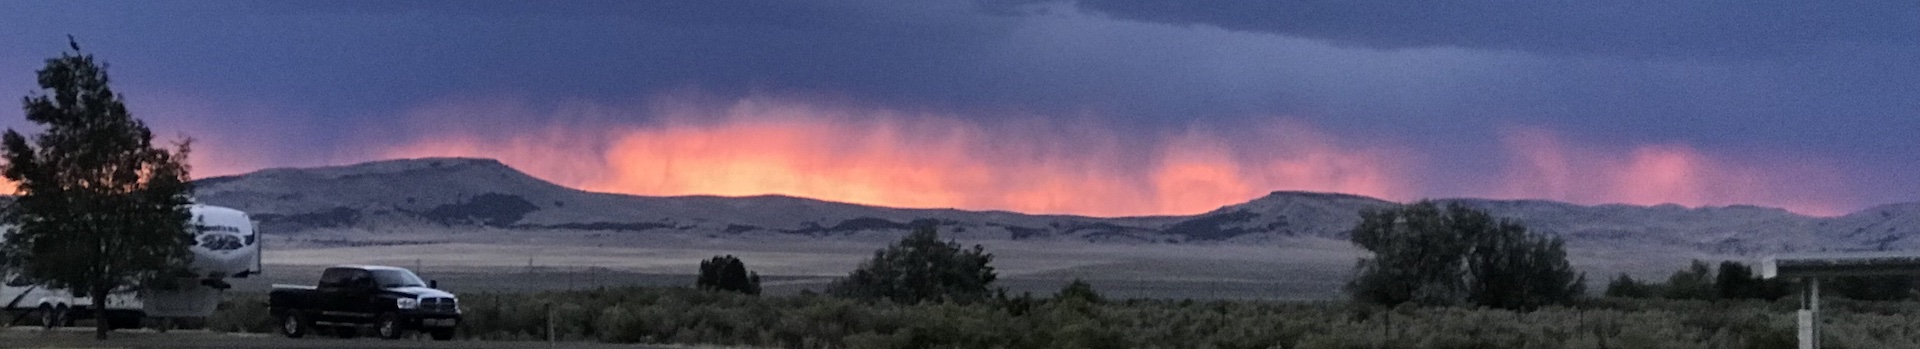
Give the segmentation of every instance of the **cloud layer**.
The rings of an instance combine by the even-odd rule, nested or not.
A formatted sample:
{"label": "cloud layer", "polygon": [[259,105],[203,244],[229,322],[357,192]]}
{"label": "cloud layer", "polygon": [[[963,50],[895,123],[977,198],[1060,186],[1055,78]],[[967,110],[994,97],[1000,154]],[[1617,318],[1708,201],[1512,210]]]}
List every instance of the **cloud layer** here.
{"label": "cloud layer", "polygon": [[[1346,191],[1395,198],[1489,196],[1597,203],[1760,204],[1811,212],[1849,211],[1876,204],[1920,200],[1919,162],[1920,36],[1911,35],[1920,12],[1912,2],[1580,2],[1250,1],[1150,2],[1119,0],[860,1],[768,0],[691,2],[580,1],[557,5],[485,0],[464,2],[0,2],[0,82],[0,91],[31,89],[33,70],[65,48],[68,33],[111,65],[117,85],[162,135],[190,134],[202,142],[195,160],[204,174],[230,174],[264,167],[332,164],[409,154],[496,155],[558,183],[641,193],[856,193],[822,198],[921,205],[1119,214],[1196,211],[1283,189]],[[671,162],[683,170],[724,177],[735,171],[807,173],[803,178],[739,178],[747,187],[649,173],[636,163]],[[901,199],[855,182],[886,177],[872,186],[935,193]],[[903,159],[924,164],[891,172],[873,164]],[[810,152],[767,157],[747,151],[771,148]],[[1096,189],[1044,189],[1027,183],[1070,183]],[[908,181],[917,170],[950,173],[936,179]],[[0,118],[0,126],[23,127],[20,118]],[[753,144],[698,141],[745,138]],[[750,159],[769,169],[743,170]]]}
{"label": "cloud layer", "polygon": [[[449,156],[494,157],[539,177],[586,190],[644,195],[788,195],[884,206],[989,210],[1105,216],[1195,214],[1281,190],[1341,192],[1399,200],[1446,196],[1541,198],[1587,204],[1766,205],[1817,215],[1841,214],[1851,205],[1832,170],[1804,160],[1755,163],[1703,152],[1683,144],[1649,144],[1616,150],[1570,143],[1551,130],[1518,127],[1504,133],[1502,150],[1507,158],[1496,177],[1431,184],[1422,181],[1435,154],[1400,145],[1394,140],[1330,134],[1302,121],[1286,119],[1260,124],[1193,125],[1179,132],[1141,133],[1094,123],[1059,122],[1053,117],[1011,121],[838,105],[785,98],[750,98],[709,105],[674,101],[673,108],[637,110],[595,105],[571,106],[545,112],[490,103],[446,104],[409,114],[415,125],[444,125],[465,115],[532,113],[539,119],[584,121],[529,130],[438,127],[422,129],[374,152],[374,159]],[[643,125],[613,125],[596,122],[627,114],[645,114],[662,121]]]}
{"label": "cloud layer", "polygon": [[[612,127],[579,125],[521,133],[473,131],[446,133],[430,131],[381,152],[381,157],[474,156],[498,158],[533,175],[582,189],[644,195],[790,195],[854,203],[908,207],[955,208],[1109,216],[1199,213],[1277,190],[1314,190],[1398,198],[1412,195],[1396,165],[1406,162],[1395,151],[1380,146],[1345,144],[1305,124],[1284,122],[1250,126],[1247,138],[1199,128],[1168,134],[1135,134],[1095,123],[1062,122],[1045,119],[985,122],[965,117],[905,113],[893,110],[821,105],[776,98],[748,98],[723,105],[656,110],[657,124]],[[440,113],[465,114],[455,107],[416,114],[416,118],[445,119]]]}

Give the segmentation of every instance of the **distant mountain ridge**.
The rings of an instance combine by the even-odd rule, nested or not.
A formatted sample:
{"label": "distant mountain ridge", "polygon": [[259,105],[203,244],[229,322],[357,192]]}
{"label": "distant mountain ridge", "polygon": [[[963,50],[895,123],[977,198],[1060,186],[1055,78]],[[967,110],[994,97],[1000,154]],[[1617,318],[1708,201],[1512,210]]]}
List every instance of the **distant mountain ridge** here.
{"label": "distant mountain ridge", "polygon": [[[1356,195],[1283,191],[1197,215],[1110,218],[946,209],[909,209],[869,206],[776,195],[743,197],[690,196],[662,197],[586,192],[543,181],[491,159],[429,158],[379,161],[343,166],[273,169],[197,181],[199,202],[232,207],[252,213],[267,232],[290,234],[327,230],[379,232],[406,229],[551,229],[638,233],[729,235],[782,234],[826,237],[898,233],[918,224],[935,224],[947,235],[975,239],[1041,239],[1144,243],[1253,243],[1291,237],[1343,238],[1364,209],[1390,207],[1399,203]],[[1710,253],[1748,254],[1783,251],[1908,249],[1920,246],[1920,203],[1885,205],[1838,217],[1806,217],[1780,209],[1751,206],[1705,207],[1610,205],[1587,206],[1539,200],[1440,199],[1487,210],[1498,216],[1523,221],[1535,230],[1562,235],[1575,247],[1679,246]]]}

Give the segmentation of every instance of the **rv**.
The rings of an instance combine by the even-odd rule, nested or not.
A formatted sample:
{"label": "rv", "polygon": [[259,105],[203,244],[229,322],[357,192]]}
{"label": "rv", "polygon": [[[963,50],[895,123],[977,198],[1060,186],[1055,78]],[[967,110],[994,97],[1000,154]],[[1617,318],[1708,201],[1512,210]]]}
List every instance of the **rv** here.
{"label": "rv", "polygon": [[[262,271],[261,256],[262,239],[257,230],[257,225],[246,213],[230,208],[196,204],[191,207],[190,230],[194,235],[194,244],[189,247],[192,257],[189,267],[195,276],[176,280],[166,287],[152,287],[116,290],[107,297],[108,320],[115,327],[138,327],[143,318],[204,318],[211,315],[219,303],[223,291],[231,287],[227,280],[257,275]],[[14,324],[36,314],[46,327],[71,325],[74,319],[93,317],[92,298],[62,289],[52,289],[20,277],[7,275],[5,284],[0,287],[0,304],[7,312],[15,314],[7,324]]]}

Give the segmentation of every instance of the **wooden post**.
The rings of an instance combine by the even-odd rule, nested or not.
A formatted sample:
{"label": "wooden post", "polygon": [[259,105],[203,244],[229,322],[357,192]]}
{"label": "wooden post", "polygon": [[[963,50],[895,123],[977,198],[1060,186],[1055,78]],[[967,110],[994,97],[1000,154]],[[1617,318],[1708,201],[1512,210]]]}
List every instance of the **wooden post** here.
{"label": "wooden post", "polygon": [[547,324],[547,335],[550,349],[556,345],[555,325],[554,322],[554,313],[552,303],[545,303],[545,309]]}
{"label": "wooden post", "polygon": [[1796,318],[1798,325],[1799,349],[1820,349],[1819,277],[1807,277],[1803,279],[1803,286],[1801,302],[1802,308],[1798,313]]}

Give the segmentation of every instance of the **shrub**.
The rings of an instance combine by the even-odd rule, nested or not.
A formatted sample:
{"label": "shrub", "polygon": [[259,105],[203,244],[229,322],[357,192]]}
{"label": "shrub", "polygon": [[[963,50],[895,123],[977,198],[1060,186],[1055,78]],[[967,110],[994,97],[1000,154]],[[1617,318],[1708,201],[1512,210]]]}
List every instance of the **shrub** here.
{"label": "shrub", "polygon": [[984,300],[992,295],[990,287],[997,276],[990,264],[993,255],[984,252],[983,247],[976,245],[971,249],[965,249],[955,242],[942,242],[933,226],[921,226],[893,245],[875,252],[874,256],[848,275],[829,286],[828,293],[838,296],[866,300],[888,300],[903,304],[915,304],[927,301],[946,301],[968,303]]}
{"label": "shrub", "polygon": [[1060,290],[1054,297],[1054,301],[1076,300],[1094,304],[1104,303],[1104,298],[1095,290],[1091,284],[1079,279],[1074,279]]}
{"label": "shrub", "polygon": [[1443,210],[1430,200],[1392,209],[1363,211],[1350,237],[1353,243],[1372,252],[1373,257],[1360,259],[1357,277],[1346,286],[1349,294],[1361,301],[1390,305],[1410,302],[1425,305],[1469,304],[1506,309],[1530,310],[1549,305],[1566,304],[1584,292],[1584,277],[1573,270],[1566,258],[1563,241],[1557,237],[1530,234],[1524,225],[1505,219],[1496,220],[1486,212],[1454,204]]}
{"label": "shrub", "polygon": [[761,291],[760,278],[756,273],[748,271],[741,260],[731,255],[725,256],[716,256],[708,260],[701,262],[696,280],[696,287],[703,290],[713,290],[737,292],[756,296]]}

